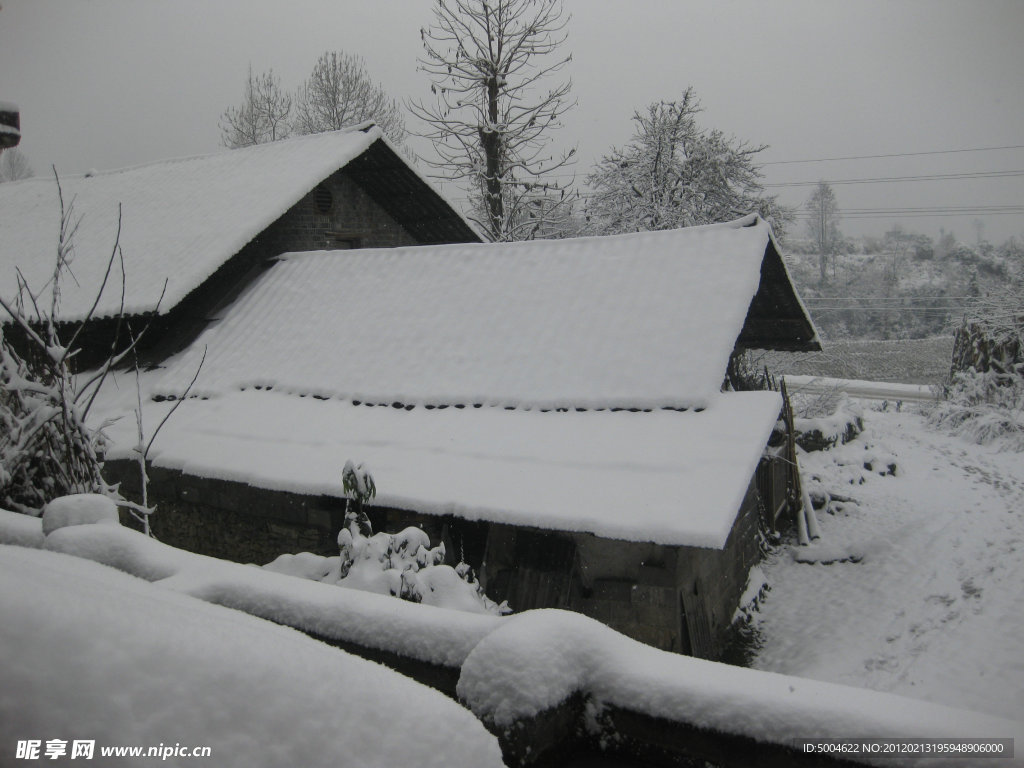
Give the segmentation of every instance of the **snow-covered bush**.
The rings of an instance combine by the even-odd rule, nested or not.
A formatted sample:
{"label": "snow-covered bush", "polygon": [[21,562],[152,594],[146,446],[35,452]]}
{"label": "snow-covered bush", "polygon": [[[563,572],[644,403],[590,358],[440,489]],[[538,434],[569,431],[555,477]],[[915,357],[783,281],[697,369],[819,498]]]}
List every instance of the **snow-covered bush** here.
{"label": "snow-covered bush", "polygon": [[[163,423],[156,428],[147,446],[144,439],[140,402],[136,414],[139,431],[139,461],[143,492],[141,505],[127,500],[102,479],[104,429],[86,424],[90,409],[111,370],[129,358],[146,329],[134,334],[123,311],[125,293],[123,256],[120,246],[120,206],[118,214],[118,227],[103,279],[89,313],[75,324],[60,321],[61,286],[73,258],[73,237],[79,221],[73,215],[74,201],[65,206],[61,183],[56,179],[61,214],[53,271],[46,285],[34,292],[18,271],[16,289],[12,296],[0,295],[0,505],[20,512],[39,516],[49,501],[69,494],[96,493],[108,496],[127,509],[149,535],[149,516],[155,509],[147,504],[145,462],[149,447]],[[92,371],[76,374],[73,362],[82,349],[79,339],[90,323],[117,262],[121,262],[121,309],[115,317],[115,331],[107,354]]]}
{"label": "snow-covered bush", "polygon": [[1024,377],[1024,298],[1014,289],[1006,293],[988,298],[978,303],[975,316],[966,319],[956,333],[954,344],[952,367],[953,372],[994,372],[1011,376]]}
{"label": "snow-covered bush", "polygon": [[[795,440],[800,447],[806,451],[824,450],[834,446],[848,443],[863,431],[863,413],[861,408],[844,393],[829,393],[813,401],[814,408],[804,412],[811,413],[817,411],[820,415],[809,417],[799,417],[794,419]],[[821,413],[822,408],[831,412]],[[824,408],[826,402],[830,407]]]}
{"label": "snow-covered bush", "polygon": [[947,399],[937,404],[930,412],[928,418],[930,424],[982,445],[995,444],[1004,449],[1019,452],[1024,451],[1024,376],[1004,374],[991,371],[979,373],[972,370],[955,374],[946,392]]}
{"label": "snow-covered bush", "polygon": [[[15,295],[0,297],[0,485],[0,505],[37,516],[48,501],[66,494],[88,492],[112,492],[101,477],[103,432],[86,426],[86,417],[95,394],[110,366],[103,366],[101,373],[81,383],[72,373],[71,362],[77,348],[76,342],[89,317],[75,328],[68,339],[62,339],[57,322],[61,281],[71,259],[75,223],[61,196],[60,226],[53,274],[48,284],[48,297],[32,291],[19,272]],[[119,249],[116,241],[107,274]]]}
{"label": "snow-covered bush", "polygon": [[11,341],[12,328],[0,326],[0,506],[37,516],[50,499],[70,493],[106,491],[107,487],[101,476],[102,432],[88,428],[72,374],[68,369],[65,351],[53,335],[51,343],[31,329],[23,335],[28,339],[32,351],[22,356]]}
{"label": "snow-covered bush", "polygon": [[981,444],[996,444],[1008,450],[1024,451],[1024,299],[1013,291],[987,300],[980,315],[966,320],[956,335],[953,357],[953,373],[945,392],[946,398],[929,413],[929,423]]}
{"label": "snow-covered bush", "polygon": [[444,564],[446,552],[443,543],[432,548],[429,536],[420,528],[408,527],[396,534],[375,533],[362,505],[377,493],[372,475],[362,466],[348,461],[343,469],[343,485],[347,498],[345,524],[338,536],[339,556],[326,557],[306,552],[294,555],[284,554],[265,566],[269,570],[332,584],[396,597],[413,602],[477,613],[503,614],[510,612],[505,602],[499,605],[487,598],[471,567],[462,562],[453,568]]}

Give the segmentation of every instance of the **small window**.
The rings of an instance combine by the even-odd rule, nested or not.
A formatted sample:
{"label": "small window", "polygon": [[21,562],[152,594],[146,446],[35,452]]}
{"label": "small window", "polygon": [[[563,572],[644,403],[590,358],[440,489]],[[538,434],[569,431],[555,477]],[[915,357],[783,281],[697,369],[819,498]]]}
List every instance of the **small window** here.
{"label": "small window", "polygon": [[329,214],[333,206],[333,195],[329,187],[324,184],[319,184],[314,191],[314,201],[317,211],[321,214]]}

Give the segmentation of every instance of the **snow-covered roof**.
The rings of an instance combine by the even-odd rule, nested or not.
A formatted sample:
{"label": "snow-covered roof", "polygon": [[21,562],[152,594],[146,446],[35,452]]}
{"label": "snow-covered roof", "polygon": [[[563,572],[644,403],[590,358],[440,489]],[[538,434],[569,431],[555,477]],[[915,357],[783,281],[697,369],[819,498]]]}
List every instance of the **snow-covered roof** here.
{"label": "snow-covered roof", "polygon": [[[149,454],[154,464],[200,476],[247,483],[253,486],[309,494],[340,495],[341,469],[348,458],[365,463],[376,479],[376,504],[428,513],[569,531],[585,531],[616,539],[717,548],[723,547],[779,413],[782,399],[774,392],[720,392],[704,411],[611,412],[599,411],[547,413],[490,407],[433,409],[354,406],[347,402],[251,390],[186,401],[163,426]],[[107,459],[128,458],[138,441],[135,419],[125,418],[107,430],[113,443]],[[147,402],[143,422],[155,426],[171,403]],[[107,403],[98,418],[114,415],[118,409]],[[134,388],[127,383],[123,395],[134,398]]]}
{"label": "snow-covered roof", "polygon": [[424,405],[477,404],[522,408],[703,408],[719,393],[729,358],[746,323],[752,301],[762,285],[762,265],[771,237],[769,225],[753,216],[729,224],[591,238],[289,254],[267,272],[171,366],[159,389],[179,394],[190,381],[205,350],[206,358],[195,392],[206,394],[257,386],[288,392],[380,404]]}
{"label": "snow-covered roof", "polygon": [[[376,145],[388,146],[379,128],[366,125],[348,130],[308,136],[197,157],[167,160],[115,171],[60,177],[64,204],[78,224],[74,234],[70,277],[62,282],[59,318],[72,321],[85,317],[100,287],[117,234],[120,205],[120,242],[126,270],[126,314],[140,314],[155,310],[166,278],[168,286],[159,310],[166,313],[320,182]],[[18,268],[34,291],[45,287],[54,270],[61,212],[57,185],[51,176],[0,185],[0,282],[6,293],[15,287]],[[115,264],[114,275],[97,308],[96,318],[117,314],[120,302],[120,270]]]}

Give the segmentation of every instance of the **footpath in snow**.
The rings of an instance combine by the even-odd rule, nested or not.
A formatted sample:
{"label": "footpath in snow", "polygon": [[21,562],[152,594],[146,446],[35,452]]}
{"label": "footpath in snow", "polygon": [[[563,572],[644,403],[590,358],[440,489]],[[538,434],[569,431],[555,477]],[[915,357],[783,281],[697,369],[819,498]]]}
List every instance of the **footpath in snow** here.
{"label": "footpath in snow", "polygon": [[[1020,453],[1002,453],[932,430],[919,413],[865,410],[865,432],[846,446],[801,457],[803,476],[834,494],[853,500],[831,504],[832,514],[818,511],[823,537],[809,547],[783,546],[763,567],[770,588],[754,618],[762,644],[753,663],[754,668],[890,692],[1024,722],[1024,611],[1020,608],[1024,581],[1024,462]],[[885,474],[892,462],[898,467],[895,475]]]}

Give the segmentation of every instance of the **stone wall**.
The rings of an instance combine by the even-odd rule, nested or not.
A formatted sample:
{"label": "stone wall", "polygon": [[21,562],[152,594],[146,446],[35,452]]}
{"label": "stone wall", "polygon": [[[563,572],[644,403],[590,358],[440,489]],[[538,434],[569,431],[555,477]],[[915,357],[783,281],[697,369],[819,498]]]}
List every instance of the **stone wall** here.
{"label": "stone wall", "polygon": [[677,573],[681,610],[686,612],[686,632],[689,636],[689,654],[706,658],[719,658],[729,642],[733,616],[746,586],[750,568],[761,560],[758,529],[761,522],[761,503],[756,487],[752,482],[724,547],[720,550],[689,548],[681,548]]}
{"label": "stone wall", "polygon": [[348,247],[369,248],[417,245],[417,241],[365,192],[341,169],[305,196],[274,225],[286,250],[328,250]]}
{"label": "stone wall", "polygon": [[496,524],[490,525],[483,582],[491,599],[507,600],[515,611],[546,607],[567,609],[589,616],[624,634],[659,649],[707,658],[720,658],[731,637],[734,614],[747,583],[749,569],[761,559],[758,528],[762,523],[763,507],[753,478],[723,550],[620,541],[583,533],[566,533]]}
{"label": "stone wall", "polygon": [[[149,481],[148,492],[150,503],[156,505],[157,512],[150,517],[154,536],[164,543],[190,551],[236,562],[266,564],[281,554],[305,551],[328,555],[337,553],[336,537],[344,517],[344,499],[330,496],[307,495],[257,488],[244,483],[199,477],[178,471],[151,466],[148,470]],[[138,464],[127,461],[110,461],[105,464],[104,475],[108,482],[120,482],[122,493],[132,500],[141,499]]]}
{"label": "stone wall", "polygon": [[[759,561],[760,498],[753,481],[723,550],[613,540],[586,533],[572,533],[465,520],[376,506],[366,508],[374,530],[395,533],[410,525],[424,529],[433,542],[444,541],[450,565],[464,559],[478,571],[488,596],[499,602],[506,599],[516,612],[537,608],[561,608],[585,614],[633,638],[660,649],[707,658],[720,658],[730,638],[733,616],[745,587],[750,567]],[[329,556],[337,553],[336,537],[344,519],[345,500],[340,496],[310,495],[256,488],[245,483],[198,477],[175,470],[150,467],[149,499],[158,506],[151,520],[155,537],[169,545],[228,560],[265,564],[284,553],[311,552]],[[140,499],[138,465],[125,461],[108,462],[104,473],[109,482],[122,482],[122,491],[131,499]]]}
{"label": "stone wall", "polygon": [[[338,554],[337,535],[343,523],[346,502],[342,495],[339,471],[339,496],[304,494],[260,488],[241,482],[199,477],[176,470],[149,466],[148,500],[158,508],[151,518],[152,533],[162,542],[193,552],[236,562],[266,564],[285,553],[311,552],[323,555]],[[374,530],[396,533],[409,526],[421,527],[434,542],[444,542],[449,562],[454,565],[462,554],[476,568],[482,560],[486,524],[460,520],[450,516],[438,517],[383,506],[368,506],[366,510]],[[119,483],[123,494],[136,502],[141,498],[138,463],[125,460],[107,461],[103,475],[108,482]]]}

